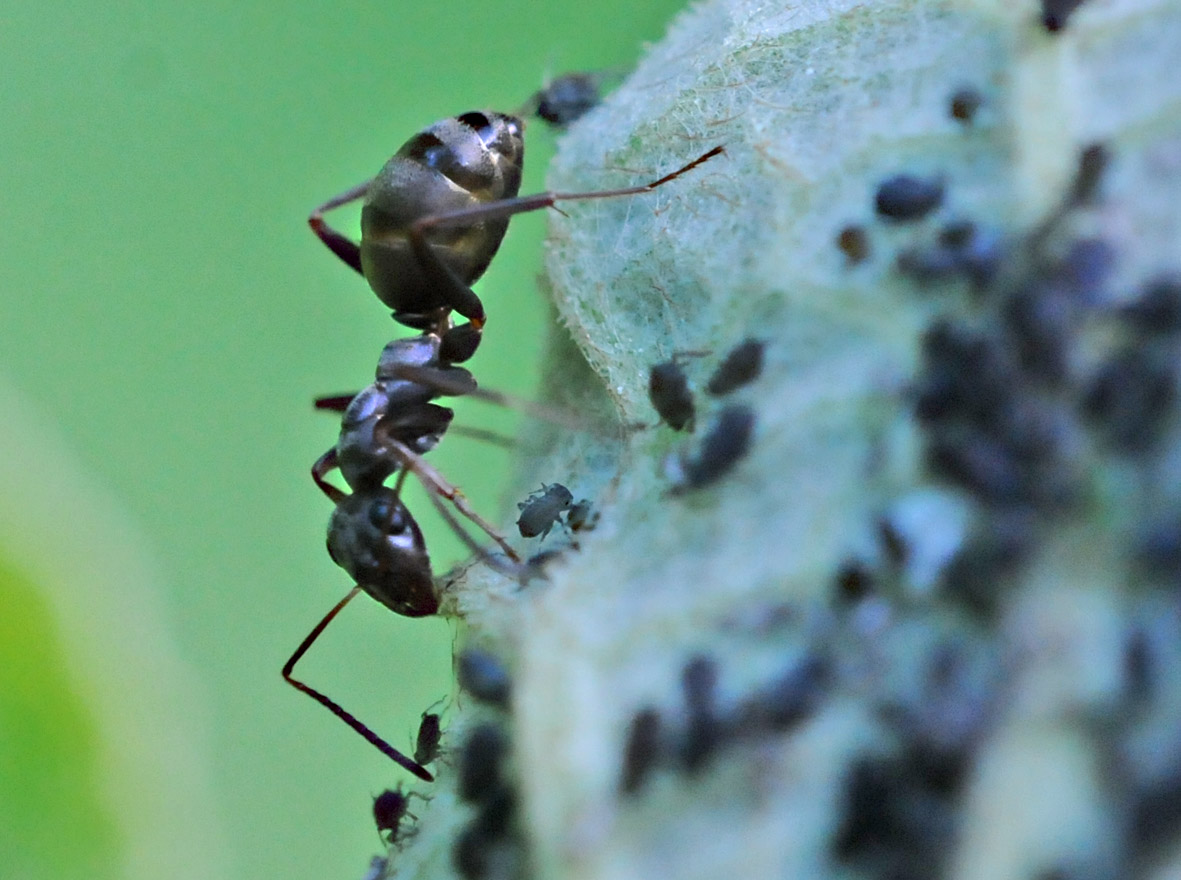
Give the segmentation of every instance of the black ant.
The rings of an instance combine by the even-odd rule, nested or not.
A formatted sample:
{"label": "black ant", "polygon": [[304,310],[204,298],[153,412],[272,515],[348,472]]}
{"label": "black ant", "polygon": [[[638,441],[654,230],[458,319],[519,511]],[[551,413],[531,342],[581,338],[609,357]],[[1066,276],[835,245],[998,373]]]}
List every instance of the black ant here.
{"label": "black ant", "polygon": [[[483,273],[497,251],[512,215],[554,206],[559,201],[614,197],[650,192],[724,151],[718,146],[669,174],[645,185],[581,193],[544,193],[518,198],[524,149],[522,120],[510,115],[475,111],[439,121],[408,140],[373,179],[326,202],[310,214],[309,225],[334,254],[364,277],[398,322],[421,331],[420,336],[392,341],[383,351],[374,383],[345,403],[343,397],[321,399],[320,405],[344,410],[339,441],[312,466],[313,480],[336,506],[328,527],[328,551],[357,584],[311,631],[282,668],[283,679],[324,706],[396,763],[427,782],[434,779],[427,769],[393,747],[330,698],[292,677],[293,668],[331,621],[360,590],[397,613],[412,617],[433,615],[439,611],[439,596],[422,532],[399,496],[406,476],[412,472],[423,484],[440,515],[475,554],[515,575],[522,562],[501,534],[470,507],[463,494],[421,457],[438,443],[450,424],[453,411],[431,402],[441,396],[471,395],[503,402],[505,396],[479,392],[472,374],[454,364],[468,360],[477,349],[486,319],[483,304],[470,287]],[[363,198],[359,244],[327,226],[324,211]],[[472,539],[442,502],[443,497],[501,547],[509,564],[500,563]],[[351,494],[326,481],[326,475],[338,468]],[[453,326],[451,311],[467,319],[467,324]]]}

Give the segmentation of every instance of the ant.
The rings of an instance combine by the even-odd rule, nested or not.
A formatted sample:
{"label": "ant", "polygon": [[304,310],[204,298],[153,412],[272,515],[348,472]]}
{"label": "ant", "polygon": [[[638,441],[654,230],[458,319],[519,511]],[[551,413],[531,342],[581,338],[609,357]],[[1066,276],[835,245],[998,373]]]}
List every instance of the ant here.
{"label": "ant", "polygon": [[[545,192],[519,198],[524,147],[522,119],[507,114],[473,111],[436,122],[408,140],[374,178],[320,205],[307,219],[312,230],[336,256],[363,276],[397,322],[420,331],[420,335],[391,342],[383,350],[374,383],[350,399],[325,397],[317,405],[343,411],[339,441],[312,466],[313,480],[335,505],[326,536],[329,554],[356,584],[312,629],[281,669],[286,682],[319,702],[389,758],[424,781],[434,781],[426,767],[396,749],[333,700],[293,677],[294,667],[336,615],[362,590],[395,612],[414,618],[438,613],[440,597],[421,529],[399,496],[407,474],[415,474],[442,517],[472,551],[497,568],[518,572],[522,561],[500,533],[472,509],[461,492],[421,458],[442,439],[454,412],[432,402],[439,397],[469,395],[502,402],[505,396],[479,391],[470,372],[454,365],[468,360],[477,350],[486,318],[482,301],[469,287],[483,274],[498,249],[512,216],[570,201],[649,193],[724,151],[720,145],[667,175],[642,186],[578,193]],[[362,198],[361,239],[358,243],[326,225],[324,212]],[[479,546],[440,500],[444,499],[503,549],[508,565]],[[352,492],[346,493],[325,479],[335,469]],[[468,321],[454,326],[452,311]]]}

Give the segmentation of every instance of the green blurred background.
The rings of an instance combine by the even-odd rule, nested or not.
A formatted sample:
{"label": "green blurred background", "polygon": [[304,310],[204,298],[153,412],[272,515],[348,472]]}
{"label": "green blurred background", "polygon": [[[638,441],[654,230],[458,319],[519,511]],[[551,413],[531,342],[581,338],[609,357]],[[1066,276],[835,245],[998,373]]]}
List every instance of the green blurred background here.
{"label": "green blurred background", "polygon": [[[439,117],[481,107],[513,110],[552,72],[628,67],[646,40],[659,39],[679,0],[550,4],[522,2],[263,4],[50,3],[0,6],[0,211],[5,227],[0,286],[0,877],[360,877],[379,845],[368,798],[406,775],[279,677],[279,667],[311,626],[350,585],[323,552],[323,531],[330,507],[308,478],[310,463],[335,440],[335,419],[310,409],[314,395],[354,390],[370,381],[379,351],[396,329],[367,287],[319,245],[304,224],[310,207],[372,174],[408,135]],[[357,602],[333,625],[300,671],[398,744],[407,744],[421,710],[450,691],[452,625],[398,618],[372,602]],[[529,394],[545,315],[536,286],[543,220],[520,217],[479,291],[490,311],[488,334],[472,366],[484,385]],[[431,457],[485,512],[498,510],[505,453],[456,436]],[[540,189],[555,137],[537,122],[529,129],[525,191]],[[456,545],[423,501],[415,499],[439,569],[458,554]],[[460,407],[457,422],[512,431],[514,417],[477,405]],[[356,214],[344,211],[333,218],[353,230]]]}

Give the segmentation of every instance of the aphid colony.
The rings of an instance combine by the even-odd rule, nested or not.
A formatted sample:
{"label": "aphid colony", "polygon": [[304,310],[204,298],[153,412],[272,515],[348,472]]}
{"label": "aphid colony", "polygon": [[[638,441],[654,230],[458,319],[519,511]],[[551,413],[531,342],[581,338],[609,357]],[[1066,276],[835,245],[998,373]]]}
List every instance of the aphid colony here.
{"label": "aphid colony", "polygon": [[[420,333],[390,342],[381,353],[374,382],[357,394],[320,398],[316,406],[343,412],[337,441],[312,467],[313,480],[334,505],[327,536],[329,554],[356,585],[313,629],[282,668],[283,679],[320,703],[395,762],[424,781],[434,779],[420,759],[433,753],[429,743],[420,742],[414,760],[396,749],[327,696],[293,677],[294,667],[333,618],[362,590],[396,613],[418,618],[439,612],[440,596],[421,529],[401,498],[403,482],[411,474],[423,484],[438,513],[474,553],[501,571],[519,576],[528,570],[509,542],[471,507],[461,492],[423,459],[448,430],[454,411],[435,402],[442,397],[467,395],[498,401],[504,396],[481,391],[471,373],[460,365],[476,354],[487,319],[484,304],[470,286],[483,274],[498,249],[512,215],[553,206],[559,202],[646,194],[723,152],[719,146],[649,184],[606,190],[519,196],[524,150],[524,123],[514,115],[477,110],[438,121],[409,139],[373,178],[323,203],[307,220],[318,238],[342,261],[364,277],[377,297],[392,310],[393,320]],[[569,123],[593,104],[595,78],[575,75],[558,79],[531,101],[554,122]],[[542,534],[565,512],[567,530],[594,525],[588,502],[558,500],[551,494],[529,501],[522,520]],[[323,217],[328,210],[361,199],[361,241],[355,241],[331,227]],[[492,557],[461,525],[455,511],[495,543],[504,556]],[[336,469],[350,491],[341,490],[326,478]],[[397,809],[388,797],[382,808],[389,825]]]}
{"label": "aphid colony", "polygon": [[[749,406],[739,403],[722,405],[695,447],[685,446],[665,459],[664,468],[672,493],[677,494],[710,486],[726,474],[749,452],[755,425],[755,414]],[[655,364],[650,368],[648,388],[649,400],[663,422],[675,431],[693,430],[696,418],[696,407],[688,376],[682,364],[686,358],[702,356],[707,352],[680,352],[667,361]],[[762,372],[766,341],[749,337],[735,345],[726,355],[709,378],[705,388],[712,397],[724,396],[756,380]]]}

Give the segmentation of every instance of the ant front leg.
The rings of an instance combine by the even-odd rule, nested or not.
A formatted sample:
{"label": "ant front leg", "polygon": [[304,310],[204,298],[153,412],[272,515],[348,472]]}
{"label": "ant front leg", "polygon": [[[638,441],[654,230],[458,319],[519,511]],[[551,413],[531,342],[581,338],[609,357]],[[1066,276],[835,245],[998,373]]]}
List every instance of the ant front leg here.
{"label": "ant front leg", "polygon": [[311,697],[330,711],[385,755],[419,778],[428,782],[433,781],[433,775],[419,764],[393,747],[335,701],[306,684],[294,678],[293,674],[295,666],[338,613],[362,590],[357,585],[327,613],[295,650],[282,669],[282,676],[286,682],[301,692]]}
{"label": "ant front leg", "polygon": [[328,482],[325,478],[331,471],[338,468],[337,449],[333,447],[323,454],[312,466],[311,473],[316,484],[333,503],[338,505],[345,499],[346,495],[340,489]]}
{"label": "ant front leg", "polygon": [[471,226],[488,220],[505,218],[553,206],[558,202],[618,197],[650,192],[724,152],[724,147],[717,146],[672,172],[650,183],[633,187],[578,193],[545,192],[534,195],[501,200],[421,218],[410,226],[409,238],[412,249],[421,266],[438,282],[440,294],[450,308],[469,319],[478,331],[485,324],[485,313],[480,299],[463,280],[436,255],[426,236],[429,230]]}
{"label": "ant front leg", "polygon": [[521,562],[520,557],[495,527],[478,515],[458,488],[451,484],[435,469],[421,457],[404,444],[391,438],[389,442],[390,447],[402,462],[405,471],[413,472],[430,492],[448,499],[459,512],[483,531],[500,546],[510,560],[517,563]]}
{"label": "ant front leg", "polygon": [[314,209],[308,218],[308,224],[320,240],[340,259],[360,274],[364,275],[361,263],[359,244],[328,225],[322,215],[328,211],[364,197],[368,192],[371,181],[366,181],[336,196]]}

